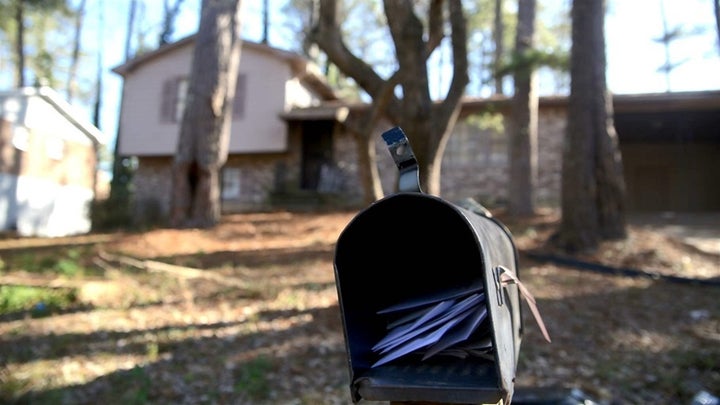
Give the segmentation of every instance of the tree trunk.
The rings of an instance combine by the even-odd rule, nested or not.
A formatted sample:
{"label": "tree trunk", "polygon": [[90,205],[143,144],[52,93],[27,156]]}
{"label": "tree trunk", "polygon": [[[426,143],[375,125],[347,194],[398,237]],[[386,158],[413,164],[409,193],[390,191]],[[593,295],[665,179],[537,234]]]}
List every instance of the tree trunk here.
{"label": "tree trunk", "polygon": [[134,28],[135,18],[137,7],[137,0],[130,0],[128,20],[126,31],[126,35],[124,49],[124,61],[128,61],[131,56],[131,41],[133,36]]}
{"label": "tree trunk", "polygon": [[78,82],[76,80],[78,67],[80,56],[82,29],[85,11],[86,0],[81,0],[78,6],[75,17],[75,29],[73,43],[73,47],[70,67],[68,75],[66,87],[67,87],[67,101],[72,104]]}
{"label": "tree trunk", "polygon": [[572,9],[571,90],[568,102],[568,123],[563,155],[561,203],[562,207],[562,219],[558,232],[554,238],[557,245],[569,252],[595,250],[602,239],[619,238],[626,236],[624,210],[625,193],[620,154],[613,124],[611,102],[607,89],[605,73],[606,67],[604,31],[605,4],[603,0],[574,0]]}
{"label": "tree trunk", "polygon": [[24,40],[24,6],[21,0],[15,0],[15,8],[16,36],[15,50],[16,64],[16,72],[15,83],[18,88],[25,87],[25,81],[24,75],[25,65]]}
{"label": "tree trunk", "polygon": [[384,197],[384,194],[380,179],[380,175],[376,163],[376,152],[374,138],[372,134],[363,134],[355,133],[354,136],[358,150],[358,158],[360,179],[363,190],[363,204],[368,205]]}
{"label": "tree trunk", "polygon": [[[415,13],[415,2],[408,0],[386,0],[383,5],[395,47],[398,69],[390,79],[384,79],[368,64],[350,52],[343,40],[339,24],[336,0],[320,0],[320,18],[310,34],[312,39],[327,55],[330,61],[367,92],[375,104],[382,100],[387,89],[391,89],[389,98],[380,109],[381,115],[394,124],[401,126],[408,137],[418,162],[421,187],[428,194],[440,195],[440,171],[443,151],[459,113],[460,101],[468,82],[467,63],[467,38],[462,3],[458,1],[433,0],[429,2],[427,31]],[[442,102],[434,103],[430,98],[426,65],[428,57],[441,41],[443,34],[443,19],[446,14],[449,19],[453,57],[453,75],[447,94]],[[402,87],[402,101],[395,93],[395,81]],[[442,8],[446,3],[449,13],[444,14]]]}
{"label": "tree trunk", "polygon": [[386,81],[383,86],[374,99],[371,107],[368,111],[363,113],[358,117],[352,117],[346,122],[346,126],[353,135],[357,146],[360,182],[363,189],[363,200],[364,204],[368,205],[384,197],[380,176],[376,163],[375,134],[375,129],[382,116],[383,111],[392,98],[392,90],[397,84],[397,74]]}
{"label": "tree trunk", "polygon": [[503,0],[495,0],[495,10],[493,36],[493,41],[495,46],[494,55],[494,73],[493,71],[495,90],[495,94],[501,95],[504,94],[503,87],[503,77],[497,75],[503,62],[502,60],[504,52],[504,33],[503,10]]}
{"label": "tree trunk", "polygon": [[714,12],[716,27],[716,33],[718,42],[717,42],[719,54],[720,52],[720,0],[714,0],[713,5],[714,3]]}
{"label": "tree trunk", "polygon": [[232,101],[234,97],[241,49],[240,26],[240,0],[203,0],[199,30],[196,37],[187,101],[183,115],[178,144],[173,166],[173,189],[170,220],[172,226],[212,227],[220,220],[221,211],[219,173],[227,158],[232,114]]}
{"label": "tree trunk", "polygon": [[175,27],[176,20],[179,13],[181,5],[184,0],[176,0],[172,6],[169,2],[171,0],[164,0],[163,4],[164,6],[163,25],[162,30],[159,36],[159,45],[161,46],[167,44],[171,42]]}
{"label": "tree trunk", "polygon": [[509,155],[510,169],[508,208],[511,215],[522,216],[532,215],[535,211],[535,192],[537,180],[537,142],[538,108],[537,79],[534,65],[527,55],[534,48],[536,0],[520,0],[518,7],[518,20],[515,49],[516,56],[521,62],[518,68],[514,73],[514,82],[515,92],[512,100],[511,117],[509,125],[510,135]]}

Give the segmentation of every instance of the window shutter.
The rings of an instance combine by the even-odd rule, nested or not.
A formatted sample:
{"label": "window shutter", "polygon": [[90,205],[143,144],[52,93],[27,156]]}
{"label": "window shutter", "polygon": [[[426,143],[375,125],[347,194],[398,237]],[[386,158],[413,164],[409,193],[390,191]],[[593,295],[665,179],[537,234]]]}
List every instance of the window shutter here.
{"label": "window shutter", "polygon": [[175,111],[177,103],[179,81],[178,77],[165,80],[163,84],[160,114],[160,123],[171,123],[176,122]]}
{"label": "window shutter", "polygon": [[246,92],[246,74],[239,74],[237,78],[235,94],[233,102],[233,120],[240,119],[244,117],[245,108]]}

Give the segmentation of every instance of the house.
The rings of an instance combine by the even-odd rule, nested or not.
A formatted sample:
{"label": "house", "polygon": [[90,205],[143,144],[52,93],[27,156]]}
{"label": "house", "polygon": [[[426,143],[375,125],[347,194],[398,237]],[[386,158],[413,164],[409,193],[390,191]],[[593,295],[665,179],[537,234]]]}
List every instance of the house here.
{"label": "house", "polygon": [[[296,164],[291,156],[294,147],[290,142],[287,125],[280,115],[295,108],[309,107],[338,98],[310,62],[299,55],[253,42],[243,41],[232,121],[228,160],[221,173],[222,206],[225,211],[254,209],[266,203],[273,191],[282,188],[281,179],[285,171],[295,170]],[[123,80],[121,108],[117,145],[119,156],[137,158],[137,169],[134,175],[135,205],[140,219],[165,214],[169,207],[171,168],[177,142],[192,59],[195,36],[193,35],[137,57],[113,69]],[[305,161],[308,167],[316,167],[315,162]],[[318,131],[327,131],[322,126]]]}
{"label": "house", "polygon": [[[233,116],[229,158],[221,173],[222,206],[224,212],[324,206],[361,207],[362,190],[358,174],[357,145],[345,126],[348,119],[357,118],[368,106],[341,102],[307,61],[298,55],[245,40],[243,46]],[[614,96],[615,122],[623,155],[629,210],[720,210],[720,189],[713,186],[720,175],[718,161],[720,142],[720,92],[689,92]],[[124,78],[118,145],[120,155],[137,158],[138,166],[133,180],[136,196],[136,210],[139,220],[161,217],[169,208],[171,169],[192,54],[193,36],[142,55],[112,70]],[[446,147],[442,169],[442,197],[452,201],[472,197],[488,205],[499,204],[507,200],[508,167],[507,138],[503,124],[509,113],[510,98],[495,97],[487,99],[464,99],[461,117]],[[567,96],[541,97],[539,112],[539,174],[537,196],[540,204],[557,206],[559,202],[562,145],[567,115]],[[376,153],[383,188],[387,194],[393,190],[397,170],[381,138],[377,136]],[[377,135],[391,126],[384,122],[377,129]]]}
{"label": "house", "polygon": [[49,87],[28,87],[15,90],[0,92],[0,230],[15,230],[22,236],[38,236],[53,237],[85,233],[91,230],[90,205],[94,198],[95,189],[98,147],[105,143],[105,136],[94,126],[85,120],[63,99]]}

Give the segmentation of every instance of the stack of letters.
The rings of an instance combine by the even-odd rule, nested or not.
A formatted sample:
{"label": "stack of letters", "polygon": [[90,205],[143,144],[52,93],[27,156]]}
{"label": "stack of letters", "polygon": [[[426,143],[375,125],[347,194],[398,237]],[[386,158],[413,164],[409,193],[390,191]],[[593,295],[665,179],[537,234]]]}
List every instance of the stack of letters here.
{"label": "stack of letters", "polygon": [[377,314],[388,318],[387,334],[371,348],[380,357],[371,367],[378,366],[412,353],[422,355],[422,361],[436,355],[448,355],[463,358],[470,356],[493,358],[491,354],[492,344],[488,326],[480,328],[487,319],[487,309],[482,283],[468,287],[443,291],[439,293],[403,302],[380,310]]}

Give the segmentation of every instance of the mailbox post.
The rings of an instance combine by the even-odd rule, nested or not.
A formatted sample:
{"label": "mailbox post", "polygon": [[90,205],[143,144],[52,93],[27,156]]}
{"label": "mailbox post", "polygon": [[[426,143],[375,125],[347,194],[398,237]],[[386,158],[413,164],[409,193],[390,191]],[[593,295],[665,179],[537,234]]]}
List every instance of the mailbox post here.
{"label": "mailbox post", "polygon": [[393,404],[509,404],[513,397],[515,374],[522,334],[519,290],[516,284],[506,282],[505,272],[517,279],[518,256],[510,232],[496,219],[422,192],[417,179],[417,164],[407,139],[399,127],[382,134],[400,171],[398,192],[373,203],[358,213],[340,234],[335,248],[334,267],[350,374],[350,390],[353,403],[362,400],[387,401]]}

